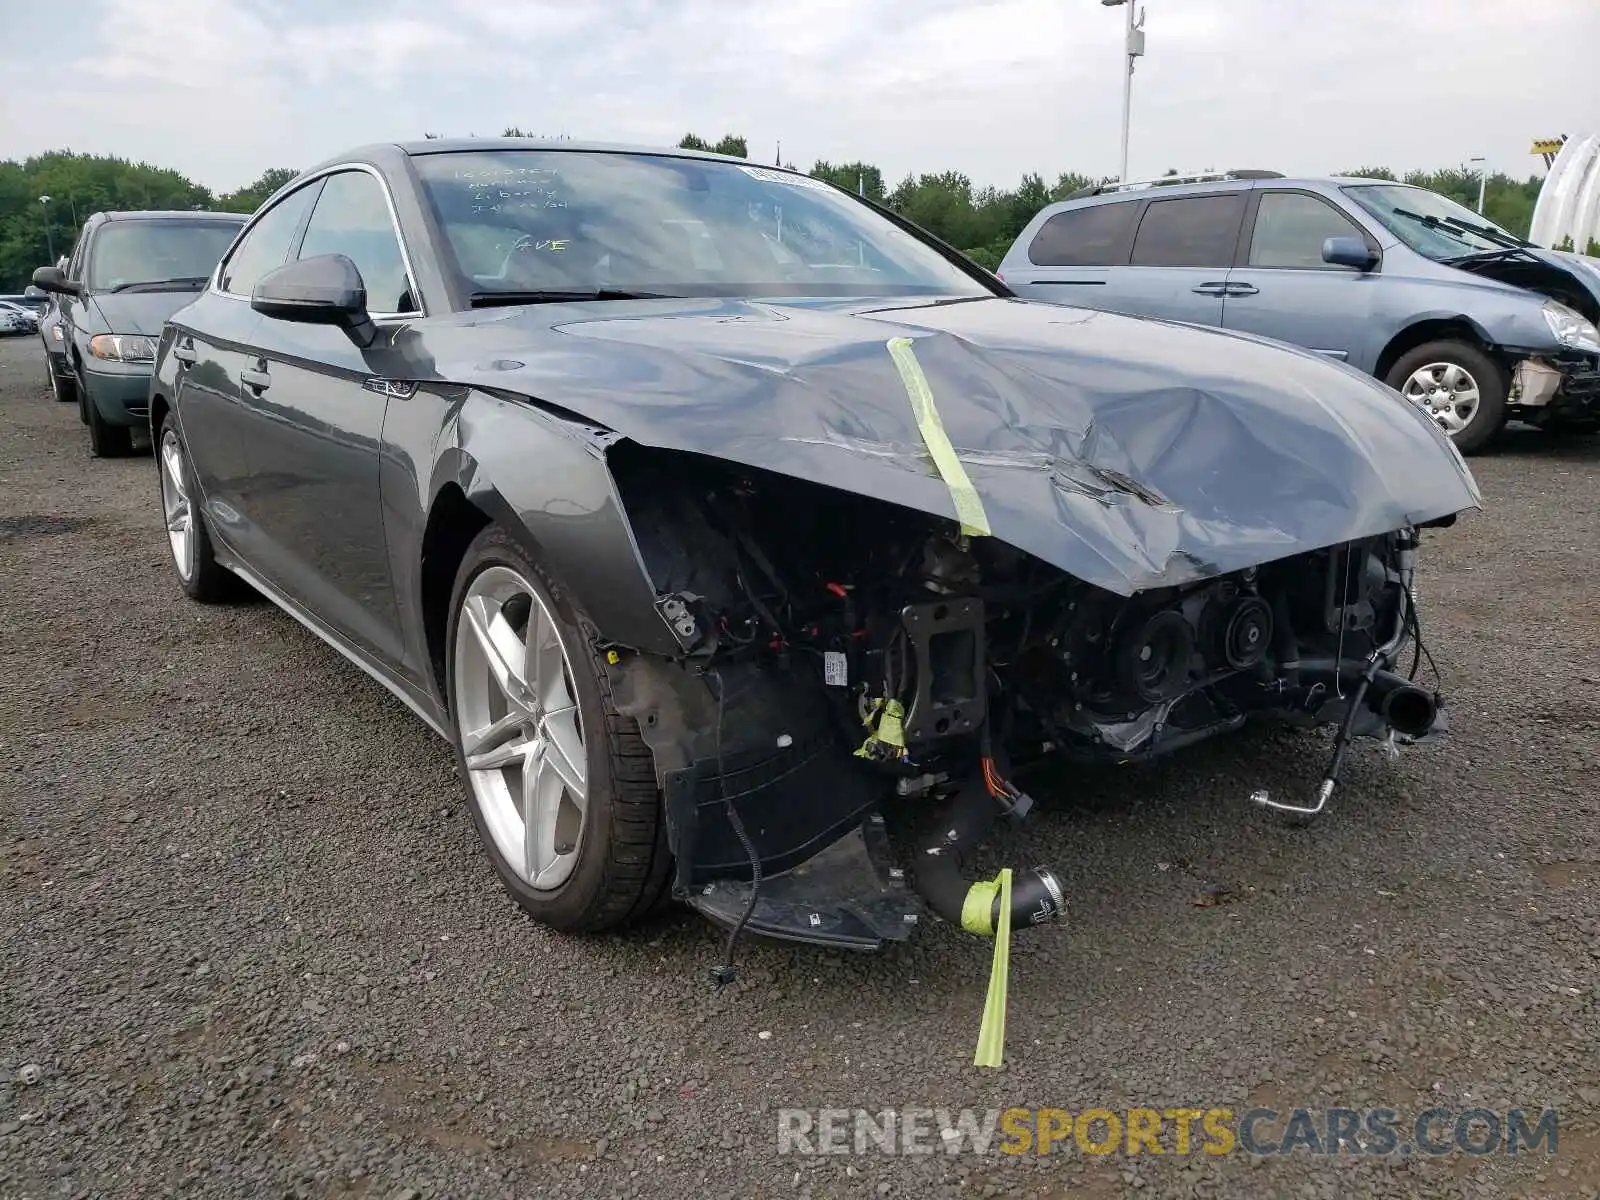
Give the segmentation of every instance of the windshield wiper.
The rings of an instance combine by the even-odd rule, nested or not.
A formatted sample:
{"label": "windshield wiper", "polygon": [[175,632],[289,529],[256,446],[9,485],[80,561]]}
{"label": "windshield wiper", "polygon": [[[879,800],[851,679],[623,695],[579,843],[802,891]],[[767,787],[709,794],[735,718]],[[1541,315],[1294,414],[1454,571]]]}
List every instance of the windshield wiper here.
{"label": "windshield wiper", "polygon": [[154,280],[125,282],[118,284],[107,290],[113,293],[125,291],[182,287],[200,287],[208,281],[209,276],[202,277],[178,277]]}
{"label": "windshield wiper", "polygon": [[681,297],[658,293],[640,292],[612,289],[599,289],[590,291],[570,290],[482,291],[473,292],[469,296],[470,306],[477,307],[607,301],[666,299],[681,299]]}
{"label": "windshield wiper", "polygon": [[1474,224],[1457,219],[1418,214],[1404,209],[1396,208],[1391,211],[1396,215],[1416,221],[1428,227],[1439,229],[1451,234],[1469,233],[1506,248],[1521,248],[1531,244],[1490,226]]}

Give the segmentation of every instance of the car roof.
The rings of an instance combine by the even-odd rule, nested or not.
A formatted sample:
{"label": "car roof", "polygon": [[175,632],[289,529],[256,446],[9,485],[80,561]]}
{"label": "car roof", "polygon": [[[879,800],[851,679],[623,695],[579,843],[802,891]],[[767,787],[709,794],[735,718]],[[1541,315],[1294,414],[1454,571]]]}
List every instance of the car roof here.
{"label": "car roof", "polygon": [[398,155],[413,157],[476,151],[534,151],[606,153],[667,156],[718,162],[783,171],[788,169],[733,156],[680,148],[555,138],[501,137],[442,138],[413,141],[371,144],[353,148],[309,168],[301,174],[309,175],[347,163],[358,162],[380,163],[391,162]]}
{"label": "car roof", "polygon": [[1171,198],[1231,191],[1258,189],[1334,188],[1355,185],[1369,185],[1382,184],[1407,187],[1417,186],[1394,181],[1368,177],[1331,175],[1324,176],[1218,179],[1167,185],[1154,180],[1148,186],[1067,197],[1048,206],[1053,211],[1063,208],[1154,198]]}
{"label": "car roof", "polygon": [[241,223],[248,219],[249,214],[210,210],[128,210],[97,213],[90,220],[98,218],[104,221],[126,221],[182,219],[218,220]]}

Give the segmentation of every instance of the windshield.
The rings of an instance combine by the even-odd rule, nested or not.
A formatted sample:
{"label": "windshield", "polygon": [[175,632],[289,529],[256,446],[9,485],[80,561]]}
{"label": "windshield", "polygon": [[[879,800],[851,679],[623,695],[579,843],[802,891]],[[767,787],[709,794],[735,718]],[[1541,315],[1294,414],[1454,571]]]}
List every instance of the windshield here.
{"label": "windshield", "polygon": [[1396,184],[1348,186],[1344,189],[1351,198],[1369,212],[1408,247],[1433,260],[1442,261],[1467,255],[1529,244],[1475,212],[1437,193],[1418,187]]}
{"label": "windshield", "polygon": [[95,235],[86,280],[89,290],[102,291],[175,281],[206,280],[242,225],[221,220],[187,221],[178,219],[155,220],[119,220],[106,223]]}
{"label": "windshield", "polygon": [[724,296],[893,296],[919,294],[983,296],[992,292],[933,249],[856,200],[810,177],[757,166],[652,155],[597,152],[508,150],[423,154],[412,159],[454,257],[463,287],[479,303],[493,303],[496,295],[533,292]]}

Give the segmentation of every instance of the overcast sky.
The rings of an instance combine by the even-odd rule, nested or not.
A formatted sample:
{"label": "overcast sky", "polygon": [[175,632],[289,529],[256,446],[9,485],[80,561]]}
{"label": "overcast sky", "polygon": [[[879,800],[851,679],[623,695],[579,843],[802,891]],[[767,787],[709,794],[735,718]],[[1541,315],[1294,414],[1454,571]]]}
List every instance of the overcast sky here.
{"label": "overcast sky", "polygon": [[[1012,185],[1025,171],[1117,171],[1123,13],[1093,0],[478,0],[81,0],[58,4],[0,0],[0,62],[5,66],[0,159],[58,148],[115,153],[172,167],[221,192],[247,184],[269,166],[305,167],[357,143],[419,137],[424,132],[498,134],[504,126],[591,139],[671,145],[685,132],[745,134],[753,157],[771,161],[780,138],[786,162],[865,159],[880,164],[891,184],[910,171],[962,169],[979,184]],[[1515,176],[1543,169],[1528,152],[1532,138],[1600,131],[1600,0],[1148,0],[1147,50],[1134,80],[1130,175],[1248,166],[1311,174],[1364,165],[1446,167],[1478,154]]]}

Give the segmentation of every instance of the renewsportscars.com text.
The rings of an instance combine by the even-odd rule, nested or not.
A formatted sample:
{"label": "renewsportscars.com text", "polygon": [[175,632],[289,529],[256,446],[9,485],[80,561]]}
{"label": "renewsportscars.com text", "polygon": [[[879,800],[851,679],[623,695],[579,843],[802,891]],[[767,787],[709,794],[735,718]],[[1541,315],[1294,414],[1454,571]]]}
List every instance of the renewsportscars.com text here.
{"label": "renewsportscars.com text", "polygon": [[1278,1109],[1200,1107],[1092,1109],[1075,1111],[1058,1108],[959,1109],[913,1108],[871,1110],[840,1108],[783,1108],[778,1113],[778,1149],[783,1155],[964,1154],[1211,1155],[1285,1156],[1299,1152],[1312,1155],[1422,1156],[1558,1153],[1558,1115],[1556,1109],[1510,1110],[1429,1108],[1408,1116],[1386,1106],[1362,1110],[1339,1107]]}

